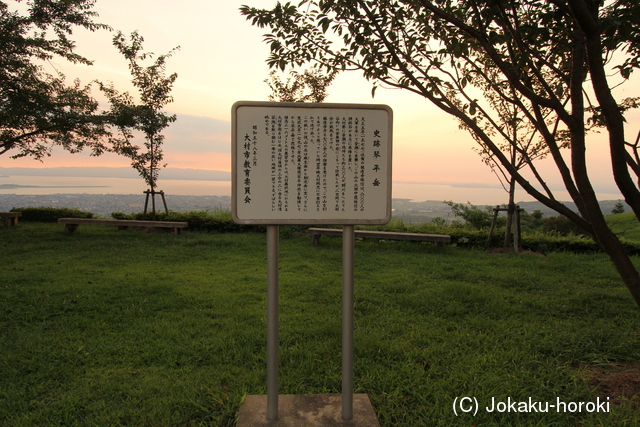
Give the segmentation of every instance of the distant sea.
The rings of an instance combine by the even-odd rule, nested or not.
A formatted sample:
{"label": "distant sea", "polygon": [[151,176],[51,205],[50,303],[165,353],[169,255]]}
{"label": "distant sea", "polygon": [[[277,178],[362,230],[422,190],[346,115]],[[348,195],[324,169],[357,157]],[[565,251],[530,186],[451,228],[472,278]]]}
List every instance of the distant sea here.
{"label": "distant sea", "polygon": [[[143,179],[103,177],[62,177],[40,176],[18,176],[4,177],[0,176],[0,194],[41,195],[62,193],[67,194],[140,194],[147,189]],[[231,196],[231,181],[181,180],[158,180],[158,190],[163,190],[166,194],[189,195],[208,195]]]}
{"label": "distant sea", "polygon": [[[33,176],[27,175],[0,175],[0,195],[14,194],[19,195],[78,194],[141,194],[147,189],[142,178],[82,177]],[[393,198],[410,199],[417,202],[429,200],[450,200],[460,203],[469,202],[476,205],[488,205],[507,203],[507,194],[501,186],[483,184],[475,186],[471,184],[439,183],[418,183],[394,182],[392,188]],[[231,181],[167,179],[161,177],[158,182],[158,190],[162,190],[167,194],[201,196],[231,196]],[[515,198],[519,203],[535,200],[523,191],[518,191]],[[618,193],[599,193],[600,200],[616,200],[622,198]],[[556,197],[561,200],[571,200],[566,193],[559,192]]]}

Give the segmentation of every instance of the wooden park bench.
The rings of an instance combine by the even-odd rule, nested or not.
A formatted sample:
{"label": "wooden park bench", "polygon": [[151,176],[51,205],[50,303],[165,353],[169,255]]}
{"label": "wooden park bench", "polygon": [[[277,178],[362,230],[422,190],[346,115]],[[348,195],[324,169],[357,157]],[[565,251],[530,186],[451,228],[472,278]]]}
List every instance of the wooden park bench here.
{"label": "wooden park bench", "polygon": [[8,227],[14,226],[18,224],[18,218],[23,214],[20,212],[0,212],[0,218],[2,218],[4,223],[5,228],[10,228]]}
{"label": "wooden park bench", "polygon": [[[451,242],[451,237],[448,235],[443,235],[414,233],[392,232],[377,231],[355,230],[355,237],[364,238],[371,238],[377,241],[384,240],[408,240],[417,241],[434,242],[441,246],[443,246]],[[333,229],[311,228],[306,231],[312,236],[312,242],[314,246],[318,246],[321,236],[342,236],[342,229]]]}
{"label": "wooden park bench", "polygon": [[64,229],[65,233],[72,233],[81,225],[96,225],[117,226],[119,230],[125,230],[131,227],[142,227],[151,229],[168,228],[173,229],[173,235],[179,235],[182,229],[188,226],[187,222],[154,221],[134,220],[97,219],[81,218],[59,218],[58,223],[64,224]]}

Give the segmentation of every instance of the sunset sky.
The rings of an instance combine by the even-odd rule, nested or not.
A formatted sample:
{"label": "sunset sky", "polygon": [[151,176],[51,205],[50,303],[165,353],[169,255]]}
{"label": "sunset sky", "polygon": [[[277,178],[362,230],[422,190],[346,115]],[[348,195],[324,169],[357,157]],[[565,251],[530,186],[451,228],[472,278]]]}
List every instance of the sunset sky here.
{"label": "sunset sky", "polygon": [[[179,2],[172,0],[97,0],[95,10],[101,15],[96,20],[128,34],[137,29],[145,39],[144,50],[164,54],[177,45],[181,47],[168,62],[168,72],[178,72],[178,77],[173,92],[174,102],[167,107],[167,112],[178,114],[178,121],[165,131],[165,161],[173,168],[190,168],[229,171],[231,167],[230,132],[231,108],[234,102],[241,100],[266,101],[270,92],[265,80],[270,72],[265,61],[270,51],[261,36],[267,31],[252,26],[238,11],[242,4],[266,8],[274,7],[276,0],[186,0]],[[474,142],[453,119],[416,95],[404,91],[378,89],[375,99],[371,98],[371,85],[356,71],[339,76],[330,89],[326,102],[371,103],[390,105],[394,112],[393,183],[424,183],[465,188],[472,194],[484,187],[495,188],[498,180],[472,149]],[[78,30],[74,34],[79,53],[95,61],[93,66],[71,66],[58,58],[47,65],[62,71],[70,81],[77,76],[85,84],[96,78],[104,82],[113,81],[117,89],[133,91],[126,62],[111,43],[112,34],[104,31],[93,33]],[[129,166],[128,160],[112,155],[93,157],[83,154],[71,155],[57,150],[42,163],[29,159],[12,160],[7,156],[0,157],[0,167],[115,166]],[[618,198],[610,174],[610,167],[606,155],[606,142],[602,134],[591,136],[589,166],[598,192],[606,199]],[[620,98],[639,94],[638,85],[629,84],[620,94]],[[630,135],[637,132],[640,115],[630,116]],[[416,188],[414,198],[418,200],[435,199],[429,194],[423,194]],[[552,187],[561,188],[559,179],[555,177],[548,179]],[[532,200],[521,190],[517,200]]]}

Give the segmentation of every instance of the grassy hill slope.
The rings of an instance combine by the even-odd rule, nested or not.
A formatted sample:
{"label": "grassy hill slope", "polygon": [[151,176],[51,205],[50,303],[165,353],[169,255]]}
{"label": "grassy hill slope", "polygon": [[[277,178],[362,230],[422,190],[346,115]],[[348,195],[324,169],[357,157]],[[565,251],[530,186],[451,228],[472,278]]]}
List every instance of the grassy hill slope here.
{"label": "grassy hill slope", "polygon": [[619,214],[611,215],[606,218],[608,223],[611,228],[618,236],[628,240],[633,240],[640,241],[640,223],[633,212],[626,212]]}

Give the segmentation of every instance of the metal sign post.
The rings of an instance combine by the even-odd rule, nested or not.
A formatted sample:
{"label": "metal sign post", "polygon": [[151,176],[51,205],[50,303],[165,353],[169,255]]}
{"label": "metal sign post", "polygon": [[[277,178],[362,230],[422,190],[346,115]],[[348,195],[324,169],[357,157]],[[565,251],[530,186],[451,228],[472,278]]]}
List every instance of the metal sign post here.
{"label": "metal sign post", "polygon": [[267,283],[267,420],[275,420],[278,418],[278,309],[278,293],[279,227],[278,225],[269,225],[267,228],[267,274],[268,278]]}
{"label": "metal sign post", "polygon": [[352,420],[353,416],[353,363],[354,341],[354,249],[354,238],[355,234],[353,225],[347,225],[343,227],[343,269],[342,332],[342,418],[346,421]]}
{"label": "metal sign post", "polygon": [[[267,224],[267,378],[266,419],[271,422],[284,416],[294,421],[290,425],[316,425],[303,416],[299,407],[291,408],[302,396],[278,396],[278,260],[280,224],[343,224],[342,370],[341,419],[359,425],[378,425],[367,395],[365,403],[359,409],[367,415],[354,413],[354,224],[386,224],[391,218],[391,169],[392,111],[388,106],[380,105],[244,102],[235,103],[232,110],[232,215],[235,222],[241,224]],[[250,409],[240,410],[238,425],[254,425],[259,420],[251,417],[251,412],[260,411],[257,403]],[[317,399],[324,402],[331,399]]]}

